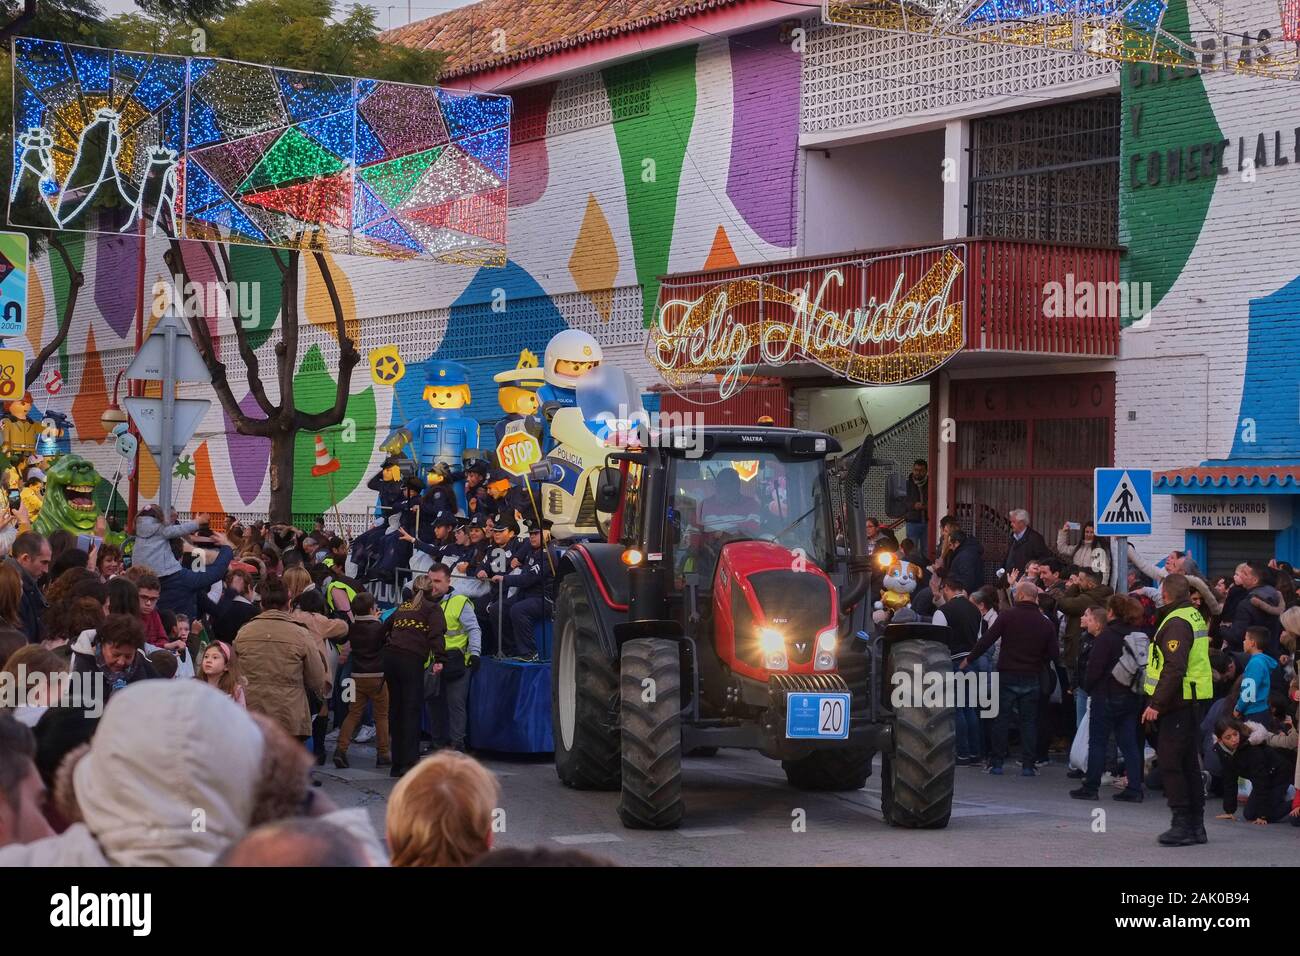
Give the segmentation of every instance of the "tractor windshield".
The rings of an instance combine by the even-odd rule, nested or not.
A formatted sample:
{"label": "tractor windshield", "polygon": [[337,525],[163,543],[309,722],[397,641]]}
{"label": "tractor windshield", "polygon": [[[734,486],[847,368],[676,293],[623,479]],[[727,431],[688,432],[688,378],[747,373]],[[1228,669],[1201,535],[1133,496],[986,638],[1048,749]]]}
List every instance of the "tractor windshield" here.
{"label": "tractor windshield", "polygon": [[755,539],[768,540],[804,554],[808,562],[827,568],[831,557],[822,460],[783,460],[771,451],[719,452],[708,459],[673,458],[669,520],[678,536],[677,571],[682,574],[694,573],[700,586],[709,589],[722,545],[732,540]]}

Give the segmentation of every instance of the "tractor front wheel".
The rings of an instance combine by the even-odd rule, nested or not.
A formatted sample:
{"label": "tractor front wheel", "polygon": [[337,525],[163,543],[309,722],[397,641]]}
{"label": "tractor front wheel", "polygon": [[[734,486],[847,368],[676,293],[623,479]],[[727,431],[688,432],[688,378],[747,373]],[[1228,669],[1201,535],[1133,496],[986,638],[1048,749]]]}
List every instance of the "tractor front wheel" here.
{"label": "tractor front wheel", "polygon": [[[932,706],[901,706],[894,709],[894,753],[885,753],[882,763],[882,812],[887,823],[897,827],[935,829],[945,828],[951,816],[955,771],[955,713],[953,707],[941,704]],[[892,675],[901,671],[909,675],[916,672],[946,674],[951,672],[951,653],[945,644],[931,641],[908,640],[897,643],[890,650],[886,673]]]}
{"label": "tractor front wheel", "polygon": [[616,790],[619,785],[618,674],[617,663],[609,658],[600,644],[593,612],[583,584],[576,576],[570,575],[560,582],[555,611],[555,644],[552,667],[552,713],[555,743],[555,764],[558,777],[567,786],[582,790]]}
{"label": "tractor front wheel", "polygon": [[678,645],[671,641],[655,639],[628,640],[622,647],[620,682],[621,779],[622,785],[619,815],[625,826],[637,829],[670,829],[678,826],[684,815],[681,774],[680,658]]}

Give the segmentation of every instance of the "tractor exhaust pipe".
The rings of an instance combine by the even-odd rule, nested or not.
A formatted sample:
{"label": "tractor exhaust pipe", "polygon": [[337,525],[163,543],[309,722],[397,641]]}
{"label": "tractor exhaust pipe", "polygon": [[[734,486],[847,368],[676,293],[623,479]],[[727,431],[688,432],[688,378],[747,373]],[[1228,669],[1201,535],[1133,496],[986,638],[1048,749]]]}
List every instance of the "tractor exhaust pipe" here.
{"label": "tractor exhaust pipe", "polygon": [[846,616],[869,592],[871,570],[866,537],[862,484],[869,470],[874,463],[874,435],[868,431],[863,440],[843,478],[843,492],[848,520],[847,537],[849,548],[849,575],[840,598],[840,612]]}

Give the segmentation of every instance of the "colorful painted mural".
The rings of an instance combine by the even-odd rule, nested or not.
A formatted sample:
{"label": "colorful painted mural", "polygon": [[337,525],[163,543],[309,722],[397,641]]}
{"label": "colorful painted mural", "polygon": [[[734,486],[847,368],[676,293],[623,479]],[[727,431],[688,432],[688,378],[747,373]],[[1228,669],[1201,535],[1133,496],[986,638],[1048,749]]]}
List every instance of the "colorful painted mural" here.
{"label": "colorful painted mural", "polygon": [[[509,259],[501,269],[332,255],[328,261],[350,332],[362,354],[395,343],[409,366],[396,390],[373,385],[364,364],[353,374],[345,421],[320,434],[327,452],[342,464],[329,478],[310,476],[317,451],[314,434],[300,434],[295,450],[294,513],[320,513],[337,497],[342,512],[363,521],[375,502],[365,483],[385,457],[376,447],[390,429],[420,407],[419,387],[428,362],[452,360],[468,366],[472,401],[467,413],[486,424],[501,418],[493,375],[515,365],[524,347],[540,355],[552,334],[580,327],[602,342],[606,361],[625,368],[644,389],[659,380],[644,359],[644,335],[662,274],[796,254],[799,58],[775,27],[653,54],[641,60],[515,92],[510,154]],[[62,388],[37,400],[75,414],[77,450],[111,476],[113,450],[94,423],[127,386],[115,380],[132,355],[140,280],[144,280],[147,330],[152,285],[168,278],[160,240],[146,239],[143,276],[135,237],[69,235],[69,251],[87,280],[61,360]],[[252,514],[266,511],[269,494],[269,442],[238,433],[216,402],[188,449],[196,476],[176,483],[177,509]],[[296,284],[302,318],[295,389],[298,406],[311,412],[332,403],[338,356],[333,317],[320,272],[306,257]],[[273,369],[283,280],[270,250],[233,245],[230,275],[257,306],[244,322],[247,340],[263,369]],[[33,351],[53,338],[71,283],[60,260],[45,256],[34,271],[28,346]],[[225,309],[208,318],[244,413],[260,415]],[[197,245],[185,253],[187,268],[201,278],[206,256]],[[142,494],[156,493],[157,471],[146,461],[141,468]],[[263,372],[263,385],[272,402],[278,400],[279,385]],[[181,394],[209,394],[186,385]]]}
{"label": "colorful painted mural", "polygon": [[[1292,83],[1130,64],[1123,72],[1123,129],[1120,188],[1124,281],[1148,284],[1153,310],[1149,317],[1128,316],[1123,359],[1117,367],[1116,461],[1138,461],[1158,469],[1224,465],[1245,466],[1300,465],[1294,407],[1300,384],[1294,358],[1300,301],[1300,272],[1290,226],[1300,219],[1300,102]],[[1209,26],[1194,3],[1172,2],[1165,21],[1194,37]],[[1183,532],[1167,532],[1150,547],[1183,547]],[[1156,496],[1156,527],[1167,527],[1168,497]],[[1261,16],[1274,7],[1260,3]]]}

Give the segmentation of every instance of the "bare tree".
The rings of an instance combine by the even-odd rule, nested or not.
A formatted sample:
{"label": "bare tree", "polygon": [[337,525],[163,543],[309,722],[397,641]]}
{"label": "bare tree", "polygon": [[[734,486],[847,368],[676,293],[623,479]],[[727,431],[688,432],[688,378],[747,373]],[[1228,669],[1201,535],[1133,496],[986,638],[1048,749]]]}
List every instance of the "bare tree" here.
{"label": "bare tree", "polygon": [[[345,416],[353,371],[361,357],[347,333],[344,312],[329,264],[321,252],[312,251],[329,298],[340,348],[334,406],[318,413],[306,413],[295,407],[294,378],[298,364],[299,308],[298,302],[300,250],[271,250],[282,276],[279,338],[274,347],[280,401],[272,403],[264,385],[260,363],[247,335],[245,316],[239,315],[228,249],[225,244],[203,240],[202,247],[228,296],[228,306],[249,389],[265,418],[252,417],[242,410],[229,382],[228,373],[203,316],[189,316],[193,337],[208,369],[220,403],[240,434],[268,438],[271,443],[270,470],[270,519],[274,524],[292,522],[294,444],[299,431],[316,432],[340,423]],[[164,259],[173,275],[180,277],[182,289],[189,283],[179,239],[171,239]]]}
{"label": "bare tree", "polygon": [[60,317],[56,334],[39,352],[28,365],[24,385],[28,389],[39,380],[45,364],[62,346],[67,338],[79,297],[79,293],[85,282],[85,274],[76,268],[71,257],[62,240],[62,233],[52,232],[48,234],[48,246],[59,254],[69,278],[69,289],[63,313]]}

